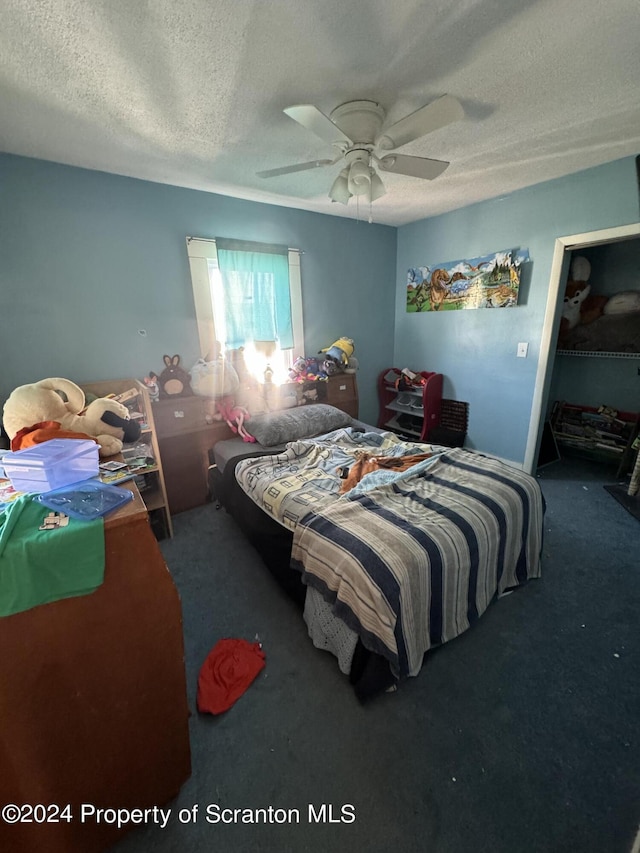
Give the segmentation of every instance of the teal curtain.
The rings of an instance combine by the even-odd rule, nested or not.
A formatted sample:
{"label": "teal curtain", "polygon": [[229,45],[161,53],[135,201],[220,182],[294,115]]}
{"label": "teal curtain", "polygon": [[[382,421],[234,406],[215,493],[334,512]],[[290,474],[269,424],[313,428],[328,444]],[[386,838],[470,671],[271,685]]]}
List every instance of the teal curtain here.
{"label": "teal curtain", "polygon": [[286,247],[275,246],[216,238],[218,262],[223,284],[226,327],[226,345],[231,348],[237,348],[249,342],[277,342],[281,349],[293,348],[293,333],[290,294],[288,252]]}

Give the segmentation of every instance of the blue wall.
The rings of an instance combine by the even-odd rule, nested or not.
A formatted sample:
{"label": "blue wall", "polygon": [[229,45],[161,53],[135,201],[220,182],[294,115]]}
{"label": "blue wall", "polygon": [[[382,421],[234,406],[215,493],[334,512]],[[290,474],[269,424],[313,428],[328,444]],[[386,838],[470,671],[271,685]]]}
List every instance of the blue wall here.
{"label": "blue wall", "polygon": [[[516,193],[402,227],[398,232],[395,343],[395,366],[440,372],[445,376],[444,395],[470,402],[469,446],[522,464],[524,459],[555,240],[560,237],[638,222],[638,188],[634,158],[628,158],[550,182],[539,184]],[[483,309],[452,312],[412,314],[406,312],[406,279],[408,267],[433,265],[511,248],[528,248],[532,262],[524,276],[517,307],[500,310]],[[529,342],[528,358],[516,358],[516,348],[519,341]]]}
{"label": "blue wall", "polygon": [[377,420],[376,374],[393,361],[393,330],[396,229],[148,182],[7,155],[0,155],[0,333],[4,358],[0,381],[0,405],[14,387],[49,376],[63,376],[78,382],[121,377],[142,377],[151,370],[161,372],[163,353],[179,353],[187,370],[200,355],[185,240],[187,235],[202,237],[224,236],[283,244],[304,250],[301,262],[306,350],[310,356],[342,335],[353,337],[361,367],[358,377],[363,419]]}
{"label": "blue wall", "polygon": [[[376,375],[390,365],[442,372],[446,376],[445,395],[470,402],[469,446],[522,463],[524,457],[555,238],[638,221],[638,189],[633,157],[396,229],[63,166],[0,154],[0,330],[4,367],[0,376],[0,401],[17,385],[58,374],[79,381],[144,375],[161,369],[163,353],[180,353],[188,368],[199,354],[185,236],[225,236],[282,243],[304,250],[302,269],[305,332],[309,355],[344,334],[354,338],[361,367],[358,377],[363,420],[377,421]],[[533,262],[524,278],[518,307],[414,315],[405,312],[406,269],[516,247],[528,248]],[[529,341],[529,357],[516,359],[517,341]]]}

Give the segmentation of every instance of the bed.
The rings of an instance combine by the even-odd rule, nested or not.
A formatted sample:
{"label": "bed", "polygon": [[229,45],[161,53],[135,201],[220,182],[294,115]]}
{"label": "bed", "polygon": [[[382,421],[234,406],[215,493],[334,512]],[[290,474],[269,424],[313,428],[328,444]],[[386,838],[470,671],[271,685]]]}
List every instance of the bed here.
{"label": "bed", "polygon": [[332,652],[362,700],[418,674],[426,653],[466,631],[497,597],[539,576],[544,502],[536,479],[494,458],[457,447],[417,444],[354,420],[328,405],[312,405],[253,418],[252,429],[260,441],[252,446],[233,440],[215,444],[211,486],[219,503],[235,518],[274,576],[301,607],[313,644]]}

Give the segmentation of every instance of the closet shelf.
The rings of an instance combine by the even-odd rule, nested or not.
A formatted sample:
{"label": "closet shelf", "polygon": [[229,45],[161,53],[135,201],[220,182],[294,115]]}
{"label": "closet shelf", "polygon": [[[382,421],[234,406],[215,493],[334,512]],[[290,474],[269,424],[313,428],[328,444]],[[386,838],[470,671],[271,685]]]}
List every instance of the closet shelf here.
{"label": "closet shelf", "polygon": [[594,357],[613,358],[640,359],[640,353],[634,352],[621,352],[599,351],[589,351],[567,350],[557,349],[555,355],[579,357]]}

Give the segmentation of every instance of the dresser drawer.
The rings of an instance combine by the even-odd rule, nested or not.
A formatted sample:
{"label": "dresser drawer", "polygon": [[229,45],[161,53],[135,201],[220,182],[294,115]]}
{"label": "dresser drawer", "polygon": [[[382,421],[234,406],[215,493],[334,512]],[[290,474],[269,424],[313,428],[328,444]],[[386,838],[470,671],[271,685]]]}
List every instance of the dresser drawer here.
{"label": "dresser drawer", "polygon": [[326,402],[329,404],[341,409],[354,417],[358,416],[358,395],[355,374],[341,374],[330,377],[327,383],[327,393]]}
{"label": "dresser drawer", "polygon": [[206,426],[206,419],[205,398],[196,396],[189,397],[178,397],[160,400],[153,404],[153,414],[158,437],[163,438],[199,430]]}
{"label": "dresser drawer", "polygon": [[355,376],[352,374],[341,374],[341,375],[330,377],[327,384],[327,402],[332,405],[343,402],[351,401],[357,398],[355,382]]}

